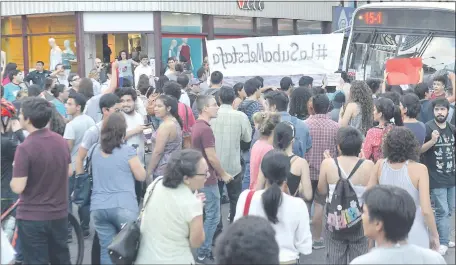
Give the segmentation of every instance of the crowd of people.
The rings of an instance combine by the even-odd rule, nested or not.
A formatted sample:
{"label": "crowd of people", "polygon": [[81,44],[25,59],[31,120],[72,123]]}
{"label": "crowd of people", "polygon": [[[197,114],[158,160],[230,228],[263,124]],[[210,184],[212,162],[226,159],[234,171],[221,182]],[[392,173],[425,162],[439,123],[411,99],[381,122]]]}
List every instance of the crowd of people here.
{"label": "crowd of people", "polygon": [[[375,264],[384,263],[407,264],[445,264],[443,257],[454,243],[450,241],[451,219],[455,205],[455,75],[435,76],[431,87],[424,82],[405,90],[381,80],[353,81],[343,72],[339,86],[315,85],[311,76],[302,76],[297,87],[290,77],[284,77],[276,87],[263,86],[263,77],[255,77],[231,87],[224,84],[223,72],[210,72],[206,61],[195,76],[173,57],[169,58],[162,75],[155,77],[146,54],[139,54],[139,62],[134,62],[122,51],[119,59],[107,67],[98,59],[87,79],[71,73],[67,78],[60,78],[63,72],[58,65],[53,73],[44,69],[44,62],[36,62],[36,69],[25,77],[21,71],[8,64],[2,88],[1,117],[2,154],[2,213],[21,198],[13,219],[17,224],[16,263],[33,264],[69,264],[68,243],[72,241],[67,214],[73,210],[74,180],[86,173],[89,162],[92,176],[92,189],[89,202],[76,205],[84,237],[90,237],[90,222],[94,225],[100,247],[100,254],[95,264],[112,264],[108,248],[125,223],[135,221],[143,208],[140,230],[141,235],[136,264],[294,264],[298,264],[300,255],[309,255],[313,249],[325,249],[326,264]],[[222,196],[226,190],[229,204],[229,216],[221,216]],[[14,232],[4,226],[5,233],[10,239]],[[223,218],[227,218],[231,225],[223,227]]]}

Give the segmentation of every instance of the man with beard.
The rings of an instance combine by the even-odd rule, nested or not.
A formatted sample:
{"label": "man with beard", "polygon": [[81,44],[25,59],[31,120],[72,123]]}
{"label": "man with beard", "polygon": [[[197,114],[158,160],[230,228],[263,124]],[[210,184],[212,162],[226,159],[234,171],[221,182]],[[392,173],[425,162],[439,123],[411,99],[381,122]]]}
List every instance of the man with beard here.
{"label": "man with beard", "polygon": [[143,130],[147,128],[144,124],[144,120],[142,115],[135,111],[135,106],[137,98],[137,92],[132,88],[122,88],[116,93],[119,97],[122,108],[127,125],[127,130],[125,138],[127,144],[136,148],[139,158],[144,165],[144,141]]}
{"label": "man with beard", "polygon": [[446,121],[449,111],[449,101],[445,98],[438,98],[432,101],[432,106],[434,114],[434,119],[426,123],[426,135],[425,142],[421,150],[424,154],[424,163],[428,168],[431,193],[431,199],[434,206],[436,222],[440,240],[440,247],[439,251],[441,255],[445,255],[449,247],[454,247],[454,242],[449,241],[451,230],[451,215],[454,210],[455,202],[455,127]]}

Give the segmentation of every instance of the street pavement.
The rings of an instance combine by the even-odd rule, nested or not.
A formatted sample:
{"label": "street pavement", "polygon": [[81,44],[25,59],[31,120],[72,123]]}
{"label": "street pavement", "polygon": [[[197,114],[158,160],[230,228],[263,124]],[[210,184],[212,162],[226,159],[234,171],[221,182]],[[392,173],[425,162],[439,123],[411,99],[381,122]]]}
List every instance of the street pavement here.
{"label": "street pavement", "polygon": [[[324,248],[319,250],[313,250],[312,255],[301,255],[300,264],[325,264],[325,252]],[[87,239],[85,239],[84,246],[85,247],[83,264],[91,264],[91,251],[93,239],[94,231],[93,223],[91,221],[91,236]],[[445,257],[447,264],[455,264],[455,248],[450,248]],[[222,211],[224,227],[228,226],[227,218],[229,209],[229,204],[223,204],[222,207]],[[451,241],[455,241],[455,220],[453,214],[452,226]],[[71,256],[76,256],[76,250],[75,241],[69,245],[70,248]],[[74,209],[73,213],[77,213],[76,207]]]}

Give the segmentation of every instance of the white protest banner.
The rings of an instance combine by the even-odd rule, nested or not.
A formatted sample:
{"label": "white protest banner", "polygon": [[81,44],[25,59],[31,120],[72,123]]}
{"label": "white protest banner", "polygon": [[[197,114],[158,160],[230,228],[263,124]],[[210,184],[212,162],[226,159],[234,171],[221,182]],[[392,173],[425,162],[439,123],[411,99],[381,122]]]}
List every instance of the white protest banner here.
{"label": "white protest banner", "polygon": [[207,41],[207,48],[209,64],[211,72],[218,71],[222,72],[224,76],[275,76],[279,75],[284,76],[308,74],[325,74],[337,71],[339,64],[344,34],[342,33],[332,34],[296,35],[246,38],[234,39],[223,39]]}

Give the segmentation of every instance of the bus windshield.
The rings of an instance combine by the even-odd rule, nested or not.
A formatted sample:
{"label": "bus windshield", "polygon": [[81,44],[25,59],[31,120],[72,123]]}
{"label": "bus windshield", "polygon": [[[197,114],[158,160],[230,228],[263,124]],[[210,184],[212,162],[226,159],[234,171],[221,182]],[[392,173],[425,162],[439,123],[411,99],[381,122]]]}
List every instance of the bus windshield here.
{"label": "bus windshield", "polygon": [[348,70],[355,71],[363,75],[363,79],[374,78],[383,78],[385,69],[385,64],[388,59],[395,58],[404,58],[419,57],[423,58],[423,65],[424,75],[431,75],[437,71],[445,69],[454,72],[455,58],[455,37],[432,37],[432,35],[416,35],[398,34],[368,33],[364,32],[360,33],[353,32],[352,39],[352,43],[348,60]]}

